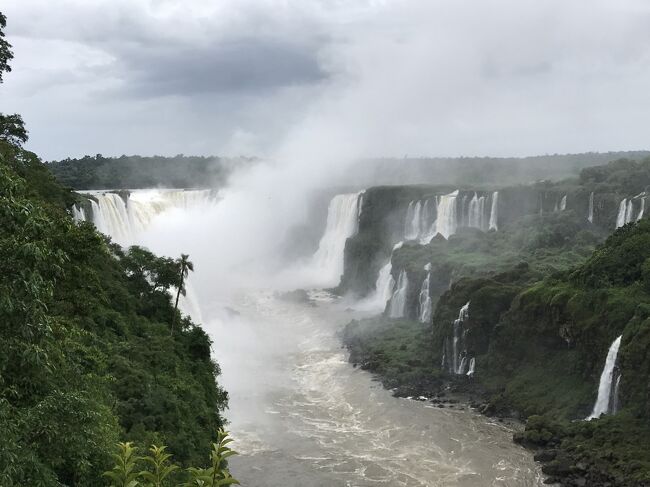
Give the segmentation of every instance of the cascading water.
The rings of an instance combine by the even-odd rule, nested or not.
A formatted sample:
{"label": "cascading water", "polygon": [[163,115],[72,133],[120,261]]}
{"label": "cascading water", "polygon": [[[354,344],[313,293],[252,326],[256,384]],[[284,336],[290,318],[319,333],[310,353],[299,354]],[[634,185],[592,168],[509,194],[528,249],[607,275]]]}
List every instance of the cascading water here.
{"label": "cascading water", "polygon": [[564,195],[561,199],[559,206],[559,210],[561,211],[565,211],[567,206],[567,195]]}
{"label": "cascading water", "polygon": [[594,192],[591,192],[590,195],[589,200],[588,211],[588,215],[587,219],[589,223],[593,223],[594,215]]}
{"label": "cascading water", "polygon": [[73,219],[77,222],[86,221],[86,217],[85,210],[82,208],[78,208],[75,204],[72,208],[72,213]]}
{"label": "cascading water", "polygon": [[469,369],[466,375],[469,377],[473,377],[473,376],[475,372],[475,359],[476,358],[472,357],[469,362]]}
{"label": "cascading water", "polygon": [[408,291],[408,277],[406,271],[402,270],[399,275],[397,282],[397,286],[391,298],[389,308],[389,318],[401,318],[405,316],[407,295]]}
{"label": "cascading water", "polygon": [[466,331],[464,328],[463,324],[469,317],[469,308],[470,302],[468,302],[460,309],[458,317],[454,322],[453,326],[452,355],[449,372],[456,374],[461,374],[465,373],[465,368],[467,364],[467,355],[465,347],[465,337]]}
{"label": "cascading water", "polygon": [[600,377],[598,395],[592,413],[588,416],[587,420],[599,418],[603,414],[610,414],[615,412],[615,407],[618,400],[616,396],[617,391],[618,379],[615,380],[615,371],[618,353],[622,337],[622,335],[615,339],[609,348],[604,367]]}
{"label": "cascading water", "polygon": [[116,242],[124,246],[136,243],[140,234],[148,227],[155,218],[164,212],[173,208],[186,209],[193,206],[214,203],[214,198],[211,190],[156,190],[134,190],[117,193],[113,191],[85,191],[79,192],[90,197],[91,213],[90,218],[82,208],[73,207],[73,216],[79,220],[90,220],[96,227],[98,231],[110,236]]}
{"label": "cascading water", "polygon": [[404,233],[405,240],[413,240],[417,239],[421,232],[421,224],[422,202],[420,201],[415,202],[411,201],[408,206],[406,219]]}
{"label": "cascading water", "polygon": [[456,232],[458,224],[457,219],[457,208],[456,201],[459,193],[458,189],[454,192],[444,195],[438,197],[437,206],[437,216],[435,224],[435,231],[432,236],[432,237],[439,233],[446,239]]}
{"label": "cascading water", "polygon": [[645,197],[641,197],[641,203],[640,208],[636,221],[640,221],[643,217],[645,209]]}
{"label": "cascading water", "polygon": [[312,257],[311,267],[321,274],[323,284],[333,286],[337,284],[343,271],[344,263],[344,251],[346,240],[357,232],[361,207],[360,209],[361,193],[339,194],[330,201],[325,232],[319,243],[319,247]]}
{"label": "cascading water", "polygon": [[432,302],[430,294],[431,263],[429,263],[423,268],[428,272],[422,284],[419,296],[419,322],[425,323],[429,322],[431,318],[432,308]]}
{"label": "cascading water", "polygon": [[473,198],[470,201],[468,209],[468,215],[467,226],[484,230],[485,228],[484,220],[485,210],[485,196],[479,197],[475,191]]}
{"label": "cascading water", "polygon": [[634,199],[632,198],[629,199],[625,198],[620,202],[616,223],[616,229],[626,224],[642,218],[645,208],[645,198],[640,198],[641,202],[640,205],[641,205],[639,213],[635,219],[634,214]]}
{"label": "cascading water", "polygon": [[495,191],[492,195],[491,208],[490,212],[490,216],[488,228],[490,230],[498,230],[498,200],[499,192]]}

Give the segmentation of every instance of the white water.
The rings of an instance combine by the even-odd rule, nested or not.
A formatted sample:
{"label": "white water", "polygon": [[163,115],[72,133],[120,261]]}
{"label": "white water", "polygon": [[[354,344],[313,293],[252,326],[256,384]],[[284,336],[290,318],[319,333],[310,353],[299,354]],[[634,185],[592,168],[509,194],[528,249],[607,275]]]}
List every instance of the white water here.
{"label": "white water", "polygon": [[458,190],[446,195],[439,196],[437,202],[437,217],[435,223],[435,230],[431,236],[432,237],[439,234],[448,239],[450,235],[456,233],[458,224],[457,217],[457,207],[456,202],[459,192]]}
{"label": "white water", "polygon": [[614,391],[615,387],[614,374],[617,358],[622,336],[622,335],[615,339],[609,348],[603,370],[600,377],[597,399],[591,414],[586,418],[589,420],[598,418],[603,414],[608,414],[613,411],[613,407],[616,401]]}
{"label": "white water", "polygon": [[406,306],[406,301],[408,293],[408,276],[406,271],[402,270],[398,277],[396,288],[391,298],[389,306],[389,318],[401,318],[405,316]]}
{"label": "white water", "polygon": [[624,199],[620,202],[619,207],[616,223],[616,228],[619,228],[629,222],[626,221],[627,211],[627,199]]}
{"label": "white water", "polygon": [[[129,190],[128,195],[124,198],[119,194],[109,191],[82,191],[81,193],[94,197],[97,201],[91,200],[92,215],[91,220],[99,231],[112,237],[115,242],[121,245],[126,246],[135,244],[143,233],[152,223],[155,218],[172,209],[186,209],[214,204],[216,200],[211,190],[178,190],[156,189]],[[83,210],[73,207],[73,216],[77,219],[87,220],[87,216]]]}
{"label": "white water", "polygon": [[85,210],[82,208],[78,208],[75,204],[72,208],[72,214],[73,218],[76,222],[85,221],[86,221],[86,217]]}
{"label": "white water", "polygon": [[567,195],[564,195],[561,200],[560,202],[559,209],[561,211],[565,211],[567,206]]}
{"label": "white water", "polygon": [[[616,223],[616,229],[628,223],[640,220],[643,216],[645,209],[645,197],[640,197],[640,195],[637,197],[628,199],[624,198],[620,203]],[[634,199],[640,199],[640,206],[639,211],[636,217],[634,215]]]}
{"label": "white water", "polygon": [[644,214],[645,208],[645,197],[642,197],[641,200],[641,204],[640,209],[638,215],[636,219],[638,221],[642,219]]}
{"label": "white water", "polygon": [[587,219],[590,223],[593,223],[594,215],[594,192],[591,192],[589,198],[588,214]]}
{"label": "white water", "polygon": [[419,321],[423,323],[427,323],[431,320],[432,306],[432,301],[430,293],[431,264],[427,264],[425,267],[427,274],[422,284],[419,296]]}
{"label": "white water", "polygon": [[475,373],[475,359],[473,356],[470,360],[469,365],[469,369],[466,375],[469,377],[473,377],[473,376]]}
{"label": "white water", "polygon": [[[222,380],[230,394],[229,429],[235,439],[234,448],[241,453],[230,461],[233,474],[245,485],[253,487],[328,487],[333,486],[376,487],[539,487],[543,479],[530,453],[511,442],[512,430],[467,409],[440,409],[427,402],[395,398],[367,373],[350,366],[335,334],[347,321],[361,316],[345,312],[345,304],[316,297],[316,307],[279,301],[270,293],[248,293],[235,299],[232,306],[242,313],[209,329],[213,336],[222,338],[215,345],[216,356],[220,359],[224,375]],[[228,350],[238,350],[234,358]]]}
{"label": "white water", "polygon": [[477,193],[475,192],[472,199],[470,201],[468,209],[468,219],[467,226],[480,229],[485,230],[487,226],[485,224],[485,196],[478,197]]}
{"label": "white water", "polygon": [[499,192],[495,191],[492,195],[492,199],[491,206],[489,223],[488,230],[498,230],[498,200]]}
{"label": "white water", "polygon": [[362,193],[353,193],[336,195],[329,204],[326,228],[317,250],[312,259],[311,267],[321,275],[321,282],[327,286],[334,286],[338,284],[344,268],[344,251],[346,240],[357,233],[360,213],[360,198]]}
{"label": "white water", "polygon": [[404,232],[404,240],[414,240],[418,238],[421,232],[421,224],[422,202],[420,201],[415,202],[411,201],[408,207]]}
{"label": "white water", "polygon": [[470,302],[467,302],[459,311],[458,317],[454,322],[453,326],[452,355],[451,367],[450,371],[455,374],[464,374],[467,363],[466,351],[464,347],[465,330],[464,329],[463,324],[469,317],[469,308]]}

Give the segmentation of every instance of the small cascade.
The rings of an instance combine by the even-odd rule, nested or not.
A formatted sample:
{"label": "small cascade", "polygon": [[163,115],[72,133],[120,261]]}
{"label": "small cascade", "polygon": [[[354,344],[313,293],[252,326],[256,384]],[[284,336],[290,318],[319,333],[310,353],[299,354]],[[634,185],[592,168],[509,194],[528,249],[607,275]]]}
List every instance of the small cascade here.
{"label": "small cascade", "polygon": [[598,395],[592,412],[587,420],[599,418],[603,414],[610,414],[614,412],[616,408],[619,377],[615,379],[617,358],[622,336],[622,335],[614,340],[609,349],[604,367],[600,377]]}
{"label": "small cascade", "polygon": [[498,216],[498,200],[499,192],[495,191],[492,195],[491,207],[490,214],[488,229],[491,230],[498,230],[498,222],[497,224]]}
{"label": "small cascade", "polygon": [[[620,202],[616,223],[616,229],[624,225],[635,221],[634,212],[634,203],[633,198],[629,199],[625,198]],[[642,209],[639,212],[642,218],[645,204],[643,197],[641,200]]]}
{"label": "small cascade", "polygon": [[[392,253],[385,265],[380,268],[375,284],[375,289],[373,293],[358,303],[359,309],[375,310],[384,311],[388,302],[392,297],[395,285],[395,281],[392,275]],[[403,245],[403,242],[398,242],[393,248],[393,252],[398,249]]]}
{"label": "small cascade", "polygon": [[312,267],[319,270],[324,278],[323,282],[329,285],[336,285],[343,271],[344,263],[344,250],[347,239],[357,233],[359,220],[361,193],[338,194],[330,201],[325,232],[319,243],[319,247],[312,257]]}
{"label": "small cascade", "polygon": [[469,365],[469,369],[466,375],[469,377],[473,377],[473,376],[475,372],[475,359],[473,356],[470,360]]}
{"label": "small cascade", "polygon": [[77,222],[86,221],[87,219],[84,208],[80,207],[79,206],[75,204],[72,208],[72,213],[73,219]]}
{"label": "small cascade", "polygon": [[437,216],[435,224],[435,231],[432,236],[439,233],[446,239],[456,232],[458,224],[457,217],[457,207],[456,202],[459,192],[458,190],[446,195],[439,196],[437,202]]}
{"label": "small cascade", "polygon": [[84,210],[73,207],[73,215],[76,219],[91,220],[98,231],[110,236],[113,240],[121,245],[130,245],[135,243],[142,232],[146,230],[154,219],[165,211],[176,208],[187,208],[214,203],[213,191],[207,190],[134,190],[127,192],[118,193],[111,191],[82,191],[81,193],[90,196],[91,215],[87,215]]}
{"label": "small cascade", "polygon": [[626,220],[627,199],[624,199],[620,202],[619,207],[616,223],[616,228],[618,228],[626,224],[625,218]]}
{"label": "small cascade", "polygon": [[645,209],[645,197],[641,197],[641,200],[640,209],[636,219],[636,221],[640,221],[643,217]]}
{"label": "small cascade", "polygon": [[588,214],[587,219],[589,223],[593,223],[594,215],[594,192],[591,192],[589,197]]}
{"label": "small cascade", "polygon": [[430,290],[431,264],[429,263],[423,268],[428,272],[422,284],[419,296],[419,321],[423,323],[429,322],[431,318],[432,308],[432,302],[430,294]]}
{"label": "small cascade", "polygon": [[421,232],[421,224],[422,202],[420,201],[415,202],[411,201],[408,206],[404,232],[404,240],[414,240],[418,238]]}
{"label": "small cascade", "polygon": [[452,356],[450,366],[450,372],[458,375],[466,373],[467,359],[467,353],[465,347],[465,339],[466,331],[464,328],[463,324],[469,317],[469,308],[470,302],[468,302],[460,309],[458,317],[453,323]]}
{"label": "small cascade", "polygon": [[477,193],[475,192],[473,197],[470,201],[467,214],[467,226],[470,227],[485,230],[485,196],[478,197]]}
{"label": "small cascade", "polygon": [[619,371],[617,378],[616,379],[612,400],[612,409],[611,414],[615,414],[619,411],[620,407],[619,392],[620,387],[620,383],[622,376]]}
{"label": "small cascade", "polygon": [[560,201],[559,208],[560,211],[565,211],[567,206],[567,195],[564,195],[561,199]]}
{"label": "small cascade", "polygon": [[396,288],[391,298],[389,308],[389,318],[401,318],[405,316],[407,295],[408,291],[408,277],[406,271],[402,270],[399,275]]}
{"label": "small cascade", "polygon": [[425,200],[411,201],[407,209],[404,225],[403,236],[404,240],[420,240],[420,243],[428,243],[433,235],[429,236],[435,216],[435,207],[431,208],[435,204],[435,200],[423,199]]}

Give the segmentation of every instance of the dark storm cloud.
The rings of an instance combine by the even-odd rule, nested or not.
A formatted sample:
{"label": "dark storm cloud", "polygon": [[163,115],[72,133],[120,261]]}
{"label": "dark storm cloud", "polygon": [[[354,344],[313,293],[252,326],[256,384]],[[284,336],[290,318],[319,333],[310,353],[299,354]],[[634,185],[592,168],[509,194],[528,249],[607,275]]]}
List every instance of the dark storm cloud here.
{"label": "dark storm cloud", "polygon": [[282,87],[316,83],[325,79],[327,75],[319,64],[316,50],[304,45],[293,44],[276,39],[242,38],[226,40],[202,47],[180,46],[168,46],[163,49],[148,47],[139,47],[135,49],[117,50],[117,65],[128,89],[145,96],[175,95],[190,96],[200,93],[233,93],[260,94],[269,90]]}

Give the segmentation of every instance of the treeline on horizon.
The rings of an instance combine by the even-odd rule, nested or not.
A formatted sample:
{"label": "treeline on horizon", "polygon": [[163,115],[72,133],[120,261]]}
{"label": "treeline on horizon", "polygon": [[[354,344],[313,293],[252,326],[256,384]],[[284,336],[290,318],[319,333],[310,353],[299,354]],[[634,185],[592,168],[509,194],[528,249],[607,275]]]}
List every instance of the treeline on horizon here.
{"label": "treeline on horizon", "polygon": [[425,183],[465,185],[478,184],[497,187],[522,183],[530,183],[542,180],[558,180],[577,177],[584,168],[602,165],[614,160],[623,159],[638,161],[650,156],[650,151],[591,152],[572,154],[558,154],[522,157],[432,157],[374,158],[361,160],[351,172],[351,183],[358,181],[363,184],[370,178],[373,185],[396,185]]}
{"label": "treeline on horizon", "polygon": [[170,157],[160,156],[143,157],[138,155],[114,157],[108,157],[99,154],[80,158],[70,158],[46,163],[49,168],[60,183],[71,188],[83,190],[102,189],[130,189],[160,187],[171,188],[211,188],[223,186],[234,169],[253,163],[254,158],[225,158],[213,156],[186,156],[182,154]]}

